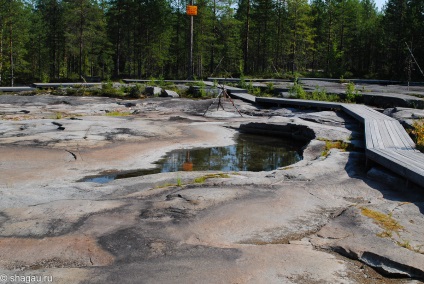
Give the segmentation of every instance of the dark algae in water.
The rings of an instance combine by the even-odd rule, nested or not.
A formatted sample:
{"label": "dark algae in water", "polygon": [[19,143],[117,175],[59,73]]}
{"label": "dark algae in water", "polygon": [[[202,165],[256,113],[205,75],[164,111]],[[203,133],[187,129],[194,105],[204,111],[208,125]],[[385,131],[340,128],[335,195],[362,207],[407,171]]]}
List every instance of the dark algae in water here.
{"label": "dark algae in water", "polygon": [[269,171],[295,163],[302,159],[301,153],[304,145],[297,142],[286,139],[246,134],[239,134],[234,145],[218,147],[176,150],[167,154],[166,157],[156,162],[157,168],[123,172],[111,172],[103,175],[88,177],[80,181],[91,182],[106,183],[115,179],[120,179],[164,172],[189,171],[205,171],[209,170],[224,171]]}

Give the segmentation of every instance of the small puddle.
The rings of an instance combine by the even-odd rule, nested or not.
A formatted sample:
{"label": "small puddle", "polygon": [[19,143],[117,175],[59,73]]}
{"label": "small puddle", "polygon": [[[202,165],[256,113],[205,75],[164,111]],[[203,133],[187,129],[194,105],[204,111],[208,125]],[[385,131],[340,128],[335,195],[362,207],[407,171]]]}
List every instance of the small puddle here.
{"label": "small puddle", "polygon": [[206,171],[211,170],[228,172],[237,171],[269,171],[295,163],[302,159],[302,149],[305,145],[293,140],[248,134],[239,134],[236,139],[236,145],[221,147],[201,148],[176,150],[169,152],[166,156],[155,163],[157,167],[150,169],[143,169],[134,171],[118,172],[110,172],[95,176],[89,176],[79,181],[85,182],[106,183],[116,179],[128,178],[158,173],[182,171]]}

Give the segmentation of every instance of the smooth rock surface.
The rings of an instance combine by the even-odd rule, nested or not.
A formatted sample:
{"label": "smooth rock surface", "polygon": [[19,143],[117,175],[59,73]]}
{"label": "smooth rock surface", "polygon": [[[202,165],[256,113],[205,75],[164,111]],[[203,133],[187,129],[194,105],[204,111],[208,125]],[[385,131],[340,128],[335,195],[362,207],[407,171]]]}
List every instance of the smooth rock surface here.
{"label": "smooth rock surface", "polygon": [[163,89],[160,95],[162,97],[168,97],[175,98],[179,98],[178,92],[177,94],[175,91],[174,91]]}
{"label": "smooth rock surface", "polygon": [[407,126],[412,127],[415,121],[424,118],[424,110],[409,108],[395,107],[397,108],[389,108],[384,110],[384,114],[385,114],[398,120],[404,125]]}
{"label": "smooth rock surface", "polygon": [[[52,275],[55,283],[354,283],[415,283],[412,279],[390,279],[375,272],[371,267],[378,269],[384,274],[396,269],[395,275],[421,277],[424,239],[423,195],[420,191],[390,183],[383,183],[378,176],[366,176],[364,152],[343,152],[334,148],[323,157],[325,142],[313,139],[306,145],[301,162],[268,172],[230,172],[225,176],[213,176],[200,183],[194,179],[217,172],[179,172],[155,174],[116,180],[107,183],[79,182],[83,177],[104,173],[151,168],[161,156],[174,149],[232,145],[241,125],[252,123],[265,126],[304,129],[318,138],[347,141],[352,137],[360,137],[363,129],[337,113],[274,109],[268,110],[237,100],[233,100],[244,117],[239,116],[230,101],[223,101],[225,110],[216,111],[216,104],[203,116],[213,100],[194,100],[167,98],[155,98],[130,101],[136,104],[128,107],[119,99],[83,97],[57,97],[46,95],[27,97],[3,95],[0,101],[0,273],[7,276]],[[390,215],[404,228],[389,238],[379,237],[383,229],[361,213],[363,206]],[[57,123],[65,129],[59,131]]]}
{"label": "smooth rock surface", "polygon": [[151,96],[157,96],[161,95],[162,89],[158,87],[155,87],[147,86],[146,85],[145,90],[146,95]]}

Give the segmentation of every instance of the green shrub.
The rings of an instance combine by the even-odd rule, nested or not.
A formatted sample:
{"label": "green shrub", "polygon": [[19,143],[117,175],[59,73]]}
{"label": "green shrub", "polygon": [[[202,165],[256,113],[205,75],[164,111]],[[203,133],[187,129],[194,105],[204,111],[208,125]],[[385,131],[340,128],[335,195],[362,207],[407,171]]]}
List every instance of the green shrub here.
{"label": "green shrub", "polygon": [[112,81],[108,81],[104,83],[101,85],[102,90],[106,90],[113,89],[113,83]]}
{"label": "green shrub", "polygon": [[267,86],[266,93],[270,94],[274,94],[275,88],[274,83],[270,82],[266,84],[268,85]]}
{"label": "green shrub", "polygon": [[[107,82],[102,84],[101,90],[97,90],[97,94],[97,95],[109,97],[121,97],[125,95],[123,91],[120,89],[118,89],[113,86],[113,82],[109,81]],[[94,92],[95,93],[96,95],[96,92]]]}
{"label": "green shrub", "polygon": [[51,92],[54,95],[72,96],[77,96],[77,90],[70,88],[59,88]]}
{"label": "green shrub", "polygon": [[336,102],[340,101],[340,97],[334,94],[327,94],[327,92],[325,88],[321,88],[317,87],[312,93],[311,98],[309,99],[320,101]]}
{"label": "green shrub", "polygon": [[312,100],[326,101],[327,99],[327,94],[325,89],[322,89],[318,87],[312,92]]}
{"label": "green shrub", "polygon": [[424,152],[424,120],[422,119],[418,120],[413,123],[413,128],[410,132],[414,137],[415,138],[416,148],[422,152]]}
{"label": "green shrub", "polygon": [[250,81],[247,87],[247,89],[248,93],[249,93],[255,96],[259,96],[261,95],[261,91],[260,88],[256,87],[254,87],[252,81]]}
{"label": "green shrub", "polygon": [[165,82],[164,77],[162,75],[157,78],[153,77],[151,77],[149,78],[150,82],[149,83],[150,86],[155,86],[163,88],[172,84],[171,82]]}
{"label": "green shrub", "polygon": [[43,72],[41,75],[41,78],[40,79],[42,83],[48,83],[50,80],[50,78],[48,74]]}
{"label": "green shrub", "polygon": [[244,66],[243,61],[240,61],[239,66],[240,77],[240,81],[238,85],[240,88],[247,89],[247,87],[248,87],[246,82],[244,72],[243,74],[244,70]]}
{"label": "green shrub", "polygon": [[240,81],[238,85],[239,88],[246,89],[248,88],[248,84],[247,84],[244,76],[243,73],[240,77]]}
{"label": "green shrub", "polygon": [[[198,81],[189,84],[190,87],[189,92],[189,97],[194,98],[204,98],[208,96],[206,90],[206,84],[202,81]],[[178,93],[181,91],[175,88],[174,88],[176,92]],[[168,87],[167,89],[169,89]]]}
{"label": "green shrub", "polygon": [[206,89],[206,85],[203,81],[199,81],[199,87],[200,97],[202,97],[202,98],[207,96]]}
{"label": "green shrub", "polygon": [[129,90],[128,96],[132,98],[138,98],[142,95],[144,91],[144,87],[143,87],[139,84],[135,84],[137,85],[132,86]]}
{"label": "green shrub", "polygon": [[301,85],[301,84],[298,83],[298,79],[296,78],[295,78],[293,87],[289,90],[289,92],[290,96],[299,99],[307,99],[307,95],[306,92]]}
{"label": "green shrub", "polygon": [[351,103],[355,103],[360,101],[362,96],[356,88],[354,83],[350,82],[349,82],[346,87],[346,96],[345,101]]}

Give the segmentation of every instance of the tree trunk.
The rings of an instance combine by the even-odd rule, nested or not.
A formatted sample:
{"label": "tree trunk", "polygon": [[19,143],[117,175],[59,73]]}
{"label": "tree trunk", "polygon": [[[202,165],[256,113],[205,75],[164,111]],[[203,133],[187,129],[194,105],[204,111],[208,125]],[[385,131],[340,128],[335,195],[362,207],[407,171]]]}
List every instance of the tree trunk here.
{"label": "tree trunk", "polygon": [[10,64],[11,76],[10,74],[11,80],[11,85],[13,88],[14,84],[14,66],[13,49],[13,29],[12,20],[10,20],[9,27],[10,45]]}
{"label": "tree trunk", "polygon": [[277,67],[279,67],[283,60],[282,59],[282,54],[281,50],[282,46],[281,44],[283,39],[282,40],[283,28],[283,23],[282,19],[283,15],[282,11],[283,7],[282,0],[278,0],[278,18],[277,33],[277,37],[276,56],[276,63]]}
{"label": "tree trunk", "polygon": [[243,57],[244,66],[243,64],[244,69],[244,73],[246,73],[248,69],[248,61],[249,45],[250,27],[250,0],[247,0],[247,10],[245,28],[246,30],[244,46],[244,55],[243,53],[244,59]]}
{"label": "tree trunk", "polygon": [[[214,71],[214,66],[215,48],[215,40],[212,41],[211,50],[210,67],[210,75],[211,73],[211,76]],[[212,31],[215,36],[216,26],[216,0],[214,0],[213,3],[213,31]]]}
{"label": "tree trunk", "polygon": [[83,40],[84,24],[83,5],[83,1],[80,1],[80,18],[79,37],[79,73],[81,79],[83,75]]}
{"label": "tree trunk", "polygon": [[296,5],[295,12],[295,16],[294,21],[295,21],[294,25],[293,34],[292,53],[292,74],[294,74],[297,68],[296,67],[296,63],[295,65],[296,59],[296,53],[297,35],[297,9],[298,7]]}
{"label": "tree trunk", "polygon": [[343,54],[344,48],[344,38],[345,20],[345,1],[342,1],[342,11],[341,22],[340,41],[340,51],[342,54],[341,58],[341,62],[340,67],[342,72],[344,72],[344,52]]}
{"label": "tree trunk", "polygon": [[328,73],[330,70],[330,59],[331,41],[331,34],[332,22],[332,18],[331,3],[330,3],[328,8],[329,10],[329,18],[327,34],[327,53],[326,72]]}
{"label": "tree trunk", "polygon": [[120,47],[121,41],[121,6],[119,2],[118,3],[118,15],[117,28],[118,32],[115,50],[116,54],[115,71],[115,75],[117,78],[120,74],[120,59],[121,45]]}
{"label": "tree trunk", "polygon": [[0,85],[2,84],[2,80],[3,64],[3,33],[2,20],[0,17]]}

